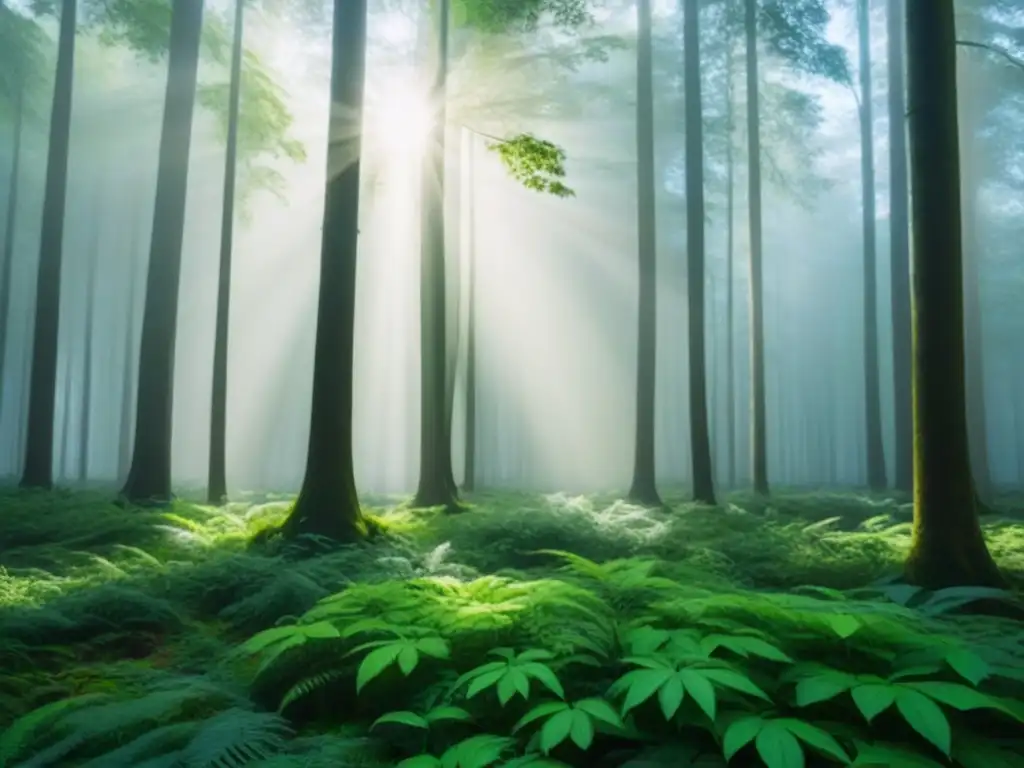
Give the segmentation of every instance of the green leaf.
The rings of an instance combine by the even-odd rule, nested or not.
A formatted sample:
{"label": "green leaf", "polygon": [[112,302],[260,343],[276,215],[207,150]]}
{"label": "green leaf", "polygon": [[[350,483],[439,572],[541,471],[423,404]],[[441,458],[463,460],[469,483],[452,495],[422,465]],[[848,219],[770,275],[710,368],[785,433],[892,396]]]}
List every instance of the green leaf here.
{"label": "green leaf", "polygon": [[804,768],[805,760],[802,749],[797,739],[786,727],[775,722],[768,722],[757,734],[755,742],[757,752],[768,768]]}
{"label": "green leaf", "polygon": [[307,625],[300,625],[303,634],[312,639],[322,639],[337,638],[342,635],[337,628],[329,622],[322,621]]}
{"label": "green leaf", "polygon": [[879,743],[868,744],[855,739],[857,755],[853,765],[857,768],[946,768],[943,764],[898,745]]}
{"label": "green leaf", "polygon": [[705,676],[698,670],[682,670],[678,675],[691,697],[708,718],[713,722],[716,717],[717,695],[713,686]]}
{"label": "green leaf", "polygon": [[846,765],[851,763],[850,757],[834,737],[822,729],[809,723],[797,719],[788,718],[777,720],[777,724],[782,725],[800,740],[822,753]]}
{"label": "green leaf", "polygon": [[498,682],[504,676],[507,666],[502,664],[500,669],[488,671],[473,678],[467,690],[467,698],[472,698]]}
{"label": "green leaf", "polygon": [[1024,763],[1024,756],[995,744],[980,739],[960,738],[959,734],[953,752],[953,756],[956,762],[964,768],[1020,768]]}
{"label": "green leaf", "polygon": [[259,652],[276,643],[294,638],[302,632],[295,624],[268,629],[260,632],[250,638],[240,647],[240,652],[251,655]]}
{"label": "green leaf", "polygon": [[412,673],[419,661],[419,655],[415,645],[407,645],[401,649],[397,657],[397,661],[399,668],[403,675],[407,676]]}
{"label": "green leaf", "polygon": [[445,751],[441,758],[442,768],[486,768],[499,760],[503,753],[514,744],[514,740],[510,738],[488,734],[480,734],[468,738]]}
{"label": "green leaf", "polygon": [[450,649],[448,644],[444,639],[437,637],[425,637],[416,641],[415,646],[417,650],[425,655],[440,659],[448,659],[450,656]]}
{"label": "green leaf", "polygon": [[722,687],[729,688],[771,702],[770,697],[746,676],[732,670],[720,669],[700,669],[699,674]]}
{"label": "green leaf", "polygon": [[855,681],[852,677],[843,672],[831,671],[802,679],[797,683],[795,691],[797,706],[804,707],[832,699],[851,688]]}
{"label": "green leaf", "polygon": [[894,703],[898,689],[894,686],[885,684],[868,684],[854,687],[851,691],[851,695],[858,709],[869,723],[879,714],[887,709]]}
{"label": "green leaf", "polygon": [[976,687],[991,674],[991,668],[987,662],[975,653],[966,649],[955,649],[946,654],[945,661],[956,673]]}
{"label": "green leaf", "polygon": [[591,746],[594,736],[594,730],[593,723],[589,715],[584,711],[576,709],[573,713],[573,718],[570,733],[571,740],[582,750],[586,750]]}
{"label": "green leaf", "polygon": [[860,629],[861,623],[855,616],[846,614],[837,614],[835,615],[830,615],[827,619],[828,624],[835,634],[844,639],[850,637]]}
{"label": "green leaf", "polygon": [[683,684],[678,674],[668,678],[658,690],[658,697],[662,712],[666,720],[670,721],[678,710],[682,703],[685,693]]}
{"label": "green leaf", "polygon": [[468,721],[472,719],[472,715],[466,710],[460,707],[454,706],[439,706],[426,713],[424,719],[430,723],[445,721]]}
{"label": "green leaf", "polygon": [[554,655],[548,651],[541,649],[529,649],[519,654],[516,661],[523,663],[533,661],[547,661],[553,659]]}
{"label": "green leaf", "polygon": [[753,655],[770,660],[786,663],[792,663],[793,659],[779,649],[763,640],[753,637],[718,635],[711,635],[701,640],[701,646],[708,654],[712,653],[719,647],[723,647],[743,657]]}
{"label": "green leaf", "polygon": [[569,736],[575,721],[575,713],[570,708],[552,715],[545,723],[540,732],[540,749],[546,754],[563,742]]}
{"label": "green leaf", "polygon": [[554,672],[547,666],[543,664],[535,662],[529,662],[518,667],[526,675],[535,679],[547,688],[558,697],[564,699],[566,695],[561,684]]}
{"label": "green leaf", "polygon": [[1020,720],[1020,716],[1004,704],[1000,699],[960,684],[937,681],[922,681],[903,684],[905,688],[916,690],[941,703],[960,711],[967,711],[979,709],[990,709],[1002,712]]}
{"label": "green leaf", "polygon": [[427,729],[429,726],[427,719],[411,711],[395,711],[383,715],[373,722],[370,728],[372,729],[384,724],[398,724],[421,729]]}
{"label": "green leaf", "polygon": [[512,732],[515,733],[527,725],[537,720],[569,709],[570,705],[564,702],[561,701],[557,702],[547,702],[539,704],[527,712],[514,726]]}
{"label": "green leaf", "polygon": [[658,689],[675,674],[668,670],[635,670],[628,673],[621,679],[625,682],[628,678],[628,689],[622,709],[623,715],[643,703],[653,696]]}
{"label": "green leaf", "polygon": [[529,699],[529,680],[526,674],[519,668],[515,667],[511,667],[498,682],[497,689],[498,700],[504,706],[518,691],[524,699]]}
{"label": "green leaf", "polygon": [[908,724],[920,735],[948,756],[951,749],[951,732],[949,722],[939,706],[930,698],[915,690],[904,688],[898,691],[896,698],[896,706]]}
{"label": "green leaf", "polygon": [[357,672],[356,687],[357,693],[361,691],[363,687],[373,679],[379,676],[385,669],[393,664],[403,649],[402,644],[396,643],[380,647],[370,652],[360,664]]}
{"label": "green leaf", "polygon": [[408,758],[403,760],[396,765],[396,768],[440,768],[442,764],[441,760],[432,755],[424,754]]}
{"label": "green leaf", "polygon": [[764,726],[765,722],[761,717],[754,716],[736,719],[725,730],[722,743],[724,756],[727,761],[731,760],[739,751],[751,743]]}
{"label": "green leaf", "polygon": [[575,708],[586,713],[596,720],[617,728],[623,728],[624,724],[618,713],[615,710],[607,701],[597,698],[589,698],[578,701],[575,705]]}

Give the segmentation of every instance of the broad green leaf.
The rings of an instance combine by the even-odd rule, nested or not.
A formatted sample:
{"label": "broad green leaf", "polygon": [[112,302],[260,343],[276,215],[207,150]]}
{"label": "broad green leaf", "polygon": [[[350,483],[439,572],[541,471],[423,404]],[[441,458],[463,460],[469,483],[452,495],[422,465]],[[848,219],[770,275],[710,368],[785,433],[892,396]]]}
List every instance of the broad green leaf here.
{"label": "broad green leaf", "polygon": [[622,710],[624,714],[643,703],[653,696],[658,689],[675,674],[668,670],[635,670],[626,674],[622,679],[629,679],[628,688]]}
{"label": "broad green leaf", "polygon": [[717,695],[713,686],[705,676],[698,670],[682,670],[678,675],[690,696],[710,720],[714,721],[716,717]]}
{"label": "broad green leaf", "polygon": [[987,662],[972,651],[965,649],[955,649],[946,654],[945,661],[956,673],[976,687],[991,674],[991,668]]}
{"label": "broad green leaf", "polygon": [[727,761],[732,759],[738,752],[752,742],[765,724],[764,720],[757,716],[751,716],[738,719],[731,723],[725,730],[722,743],[724,756]]}
{"label": "broad green leaf", "polygon": [[530,710],[517,722],[513,728],[513,733],[517,732],[527,725],[537,720],[569,709],[570,705],[564,702],[561,701],[557,702],[548,702],[542,703],[534,707]]}
{"label": "broad green leaf", "polygon": [[611,705],[606,700],[595,698],[588,698],[580,701],[575,704],[575,708],[586,713],[596,720],[600,721],[617,728],[623,728],[624,725],[619,715]]}
{"label": "broad green leaf", "polygon": [[908,688],[902,688],[896,695],[896,706],[908,724],[920,735],[948,756],[951,749],[951,732],[949,722],[939,706],[931,699],[919,692]]}
{"label": "broad green leaf", "polygon": [[528,676],[535,679],[560,698],[565,699],[565,692],[558,678],[552,670],[546,665],[536,662],[530,662],[520,665],[519,669]]}
{"label": "broad green leaf", "polygon": [[585,750],[589,749],[593,741],[594,735],[594,730],[593,723],[589,715],[584,711],[576,709],[573,713],[573,718],[570,733],[570,738],[580,749]]}
{"label": "broad green leaf", "polygon": [[768,695],[755,684],[746,676],[734,671],[723,669],[701,669],[698,674],[721,686],[754,696],[766,701],[771,701]]}
{"label": "broad green leaf", "polygon": [[258,633],[247,640],[239,649],[246,654],[255,654],[276,643],[293,638],[302,631],[295,625],[289,625],[268,629]]}
{"label": "broad green leaf", "polygon": [[396,768],[440,768],[442,764],[441,760],[432,755],[424,754],[408,758],[403,760],[396,765]]}
{"label": "broad green leaf", "polygon": [[329,622],[325,621],[321,621],[308,625],[301,625],[301,632],[310,638],[319,639],[339,638],[341,634],[337,628]]}
{"label": "broad green leaf", "polygon": [[411,711],[395,711],[383,715],[373,722],[371,726],[371,730],[379,725],[388,724],[398,724],[421,729],[427,729],[429,726],[427,719]]}
{"label": "broad green leaf", "polygon": [[898,689],[894,685],[882,684],[856,685],[851,691],[851,695],[858,709],[869,723],[879,714],[887,709],[894,703]]}
{"label": "broad green leaf", "polygon": [[861,623],[855,616],[846,614],[838,614],[834,615],[830,615],[827,619],[828,624],[835,634],[841,638],[848,638],[857,632],[861,628]]}
{"label": "broad green leaf", "polygon": [[670,721],[676,713],[681,705],[684,697],[684,689],[683,684],[678,674],[668,678],[658,690],[658,698],[661,709],[666,720]]}
{"label": "broad green leaf", "polygon": [[943,764],[932,759],[898,745],[880,743],[868,744],[855,739],[857,755],[852,765],[856,768],[946,768]]}
{"label": "broad green leaf", "polygon": [[540,732],[540,749],[546,754],[563,742],[569,735],[573,727],[575,719],[575,712],[569,708],[551,716],[545,723]]}
{"label": "broad green leaf", "polygon": [[504,706],[517,692],[521,694],[524,700],[528,700],[529,696],[529,680],[526,674],[519,668],[513,666],[508,670],[498,682],[497,691],[499,702]]}
{"label": "broad green leaf", "polygon": [[425,655],[440,659],[445,659],[449,658],[450,652],[449,646],[447,642],[441,638],[437,637],[425,637],[416,641],[415,646],[417,650]]}
{"label": "broad green leaf", "polygon": [[718,635],[711,635],[701,640],[701,645],[708,654],[712,653],[719,647],[725,648],[743,657],[753,655],[770,660],[787,663],[792,663],[793,659],[779,649],[763,640],[753,637]]}
{"label": "broad green leaf", "polygon": [[401,649],[397,657],[397,661],[399,668],[403,675],[407,676],[412,673],[419,661],[419,655],[415,645],[407,645]]}
{"label": "broad green leaf", "polygon": [[430,723],[445,721],[468,721],[472,719],[472,715],[466,710],[460,707],[454,706],[439,706],[426,713],[424,719]]}
{"label": "broad green leaf", "polygon": [[357,693],[361,691],[364,686],[383,672],[386,668],[394,663],[403,649],[401,644],[396,643],[377,648],[369,653],[360,664],[357,672],[356,687]]}
{"label": "broad green leaf", "polygon": [[628,632],[627,639],[631,654],[636,654],[641,656],[650,655],[659,649],[670,638],[667,630],[653,628],[649,626],[644,626]]}
{"label": "broad green leaf", "polygon": [[797,683],[795,691],[797,706],[804,707],[832,699],[848,690],[855,682],[852,677],[844,673],[836,671],[823,673],[802,679]]}
{"label": "broad green leaf", "polygon": [[541,649],[530,649],[523,652],[517,657],[517,661],[521,662],[540,661],[547,661],[553,659],[554,655],[548,651]]}
{"label": "broad green leaf", "polygon": [[820,752],[846,765],[850,764],[850,757],[835,738],[824,730],[816,726],[798,719],[788,718],[775,721],[778,725],[782,725],[800,740]]}
{"label": "broad green leaf", "polygon": [[504,676],[507,666],[502,664],[500,669],[488,671],[473,678],[467,690],[467,698],[472,698],[498,682]]}
{"label": "broad green leaf", "polygon": [[767,722],[757,735],[755,741],[757,752],[768,768],[804,768],[805,762],[803,751],[796,737],[783,725],[773,722]]}
{"label": "broad green leaf", "polygon": [[442,768],[486,768],[499,760],[503,753],[514,744],[514,740],[510,738],[488,734],[480,734],[469,738],[457,744],[445,751],[441,758]]}
{"label": "broad green leaf", "polygon": [[937,701],[960,711],[968,711],[976,709],[991,709],[1005,712],[1012,715],[1003,705],[1000,700],[976,690],[960,684],[935,681],[907,682],[903,687],[918,691]]}

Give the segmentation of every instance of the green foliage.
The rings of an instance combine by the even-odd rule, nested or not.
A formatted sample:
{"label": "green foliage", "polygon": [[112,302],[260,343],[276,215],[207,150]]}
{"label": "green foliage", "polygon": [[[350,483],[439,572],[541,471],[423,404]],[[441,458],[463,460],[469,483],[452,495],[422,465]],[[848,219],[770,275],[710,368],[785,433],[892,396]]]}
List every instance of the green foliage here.
{"label": "green foliage", "polygon": [[32,117],[39,111],[36,104],[45,81],[46,59],[44,53],[46,45],[46,35],[36,23],[13,10],[6,4],[0,7],[0,115],[5,115],[12,110],[20,95],[23,100],[24,107]]}
{"label": "green foliage", "polygon": [[580,26],[591,19],[587,0],[452,0],[452,17],[455,25],[469,27],[486,32],[533,31],[544,18],[548,17],[557,25],[565,27]]}
{"label": "green foliage", "polygon": [[489,145],[490,150],[496,152],[509,174],[526,188],[563,198],[576,196],[574,191],[563,183],[566,173],[565,166],[566,154],[564,150],[551,142],[537,138],[529,134],[521,134],[509,139],[496,142]]}

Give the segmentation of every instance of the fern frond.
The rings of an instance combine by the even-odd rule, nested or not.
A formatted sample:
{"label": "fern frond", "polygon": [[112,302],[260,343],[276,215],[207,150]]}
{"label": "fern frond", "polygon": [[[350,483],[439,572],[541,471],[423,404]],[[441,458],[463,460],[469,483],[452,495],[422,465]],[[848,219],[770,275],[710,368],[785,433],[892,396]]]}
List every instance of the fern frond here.
{"label": "fern frond", "polygon": [[45,730],[62,718],[78,709],[111,698],[105,694],[87,694],[81,696],[52,702],[29,712],[17,720],[0,735],[0,768],[4,768],[11,763],[36,741],[36,735]]}
{"label": "fern frond", "polygon": [[278,706],[278,712],[284,712],[288,706],[318,690],[351,673],[350,669],[332,669],[304,678],[296,683],[286,692]]}
{"label": "fern frond", "polygon": [[204,722],[199,731],[181,753],[180,764],[187,767],[237,768],[271,756],[284,750],[293,733],[287,722],[277,714],[259,713],[236,708],[232,708],[210,718]]}

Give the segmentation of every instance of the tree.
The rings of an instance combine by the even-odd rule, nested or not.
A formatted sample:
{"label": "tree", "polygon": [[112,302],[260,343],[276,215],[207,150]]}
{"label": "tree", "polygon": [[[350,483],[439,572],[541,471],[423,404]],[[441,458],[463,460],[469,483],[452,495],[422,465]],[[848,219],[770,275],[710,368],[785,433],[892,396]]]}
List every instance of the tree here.
{"label": "tree", "polygon": [[180,0],[174,4],[170,23],[168,72],[159,155],[159,168],[139,359],[135,438],[131,466],[121,494],[132,503],[167,503],[171,497],[171,446],[174,362],[181,261],[193,113],[196,93],[203,11],[203,0]]}
{"label": "tree", "polygon": [[864,283],[863,295],[865,416],[866,439],[865,443],[868,486],[872,491],[882,491],[886,485],[886,472],[882,433],[880,393],[877,315],[877,268],[874,155],[873,123],[873,99],[870,45],[870,22],[868,0],[857,0],[860,97],[858,101],[861,143],[863,267]]}
{"label": "tree", "polygon": [[953,0],[933,0],[906,4],[909,137],[913,224],[914,442],[914,517],[911,549],[904,567],[908,581],[932,590],[952,586],[1002,586],[1003,581],[985,543],[979,521],[970,466],[964,363],[964,327],[956,57]]}
{"label": "tree", "polygon": [[684,4],[684,64],[686,136],[687,274],[688,306],[689,401],[691,432],[691,451],[694,499],[707,504],[715,504],[706,394],[705,310],[704,292],[705,280],[703,126],[701,95],[699,8],[697,0],[687,0]]}
{"label": "tree", "polygon": [[632,501],[646,506],[657,507],[663,504],[657,490],[655,474],[655,398],[657,334],[657,273],[655,193],[656,188],[652,43],[652,13],[650,0],[637,0],[636,117],[638,235],[638,266],[639,278],[635,456],[632,483],[627,497]]}
{"label": "tree", "polygon": [[228,352],[234,212],[237,165],[240,96],[241,88],[241,70],[245,0],[235,0],[235,16],[231,58],[224,187],[223,194],[216,322],[214,346],[209,463],[207,497],[210,504],[222,504],[227,497],[226,463],[226,432]]}
{"label": "tree", "polygon": [[888,0],[887,17],[889,142],[890,248],[890,274],[895,432],[893,485],[898,490],[909,493],[913,490],[913,416],[911,372],[912,348],[910,287],[909,200],[906,146],[904,55],[903,48],[904,26],[904,0]]}
{"label": "tree", "polygon": [[95,228],[88,253],[85,318],[83,325],[83,381],[80,401],[81,409],[78,454],[78,467],[77,478],[80,483],[84,483],[88,478],[89,454],[91,431],[92,408],[94,340],[95,336],[95,304],[99,266],[101,238],[101,217],[97,214],[93,223]]}
{"label": "tree", "polygon": [[50,488],[53,484],[54,428],[62,260],[63,256],[63,223],[66,199],[77,11],[77,0],[62,0],[58,52],[50,125],[46,180],[36,295],[34,330],[30,382],[26,450],[21,485],[28,488]]}
{"label": "tree", "polygon": [[298,498],[282,529],[286,536],[313,534],[344,541],[362,538],[368,531],[361,512],[354,477],[352,439],[353,349],[354,345],[362,118],[365,80],[367,0],[335,0],[332,39],[331,94],[331,124],[321,254],[309,443],[304,478]]}

